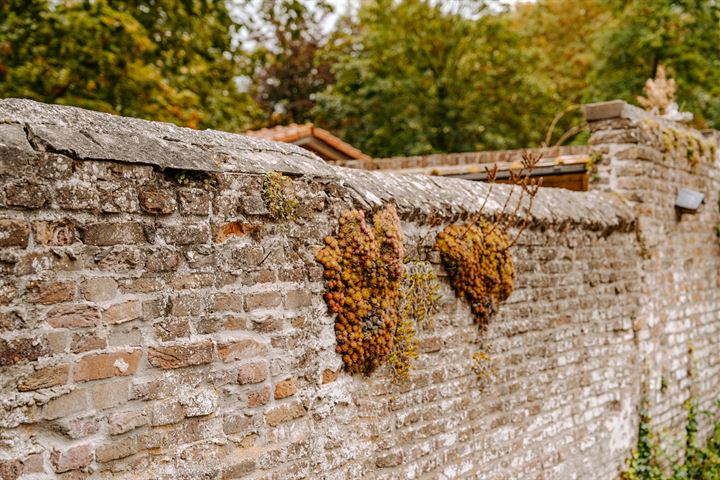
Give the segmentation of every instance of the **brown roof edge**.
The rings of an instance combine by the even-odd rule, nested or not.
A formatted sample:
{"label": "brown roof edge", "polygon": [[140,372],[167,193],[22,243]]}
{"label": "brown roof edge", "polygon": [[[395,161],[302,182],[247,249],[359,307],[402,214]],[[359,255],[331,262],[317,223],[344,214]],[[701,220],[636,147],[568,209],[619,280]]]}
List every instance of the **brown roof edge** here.
{"label": "brown roof edge", "polygon": [[340,139],[328,131],[315,126],[311,123],[297,124],[283,125],[251,131],[242,132],[245,135],[262,138],[287,143],[294,143],[304,138],[311,137],[318,139],[351,159],[360,160],[364,162],[369,162],[371,158],[358,149]]}
{"label": "brown roof edge", "polygon": [[335,136],[328,131],[312,125],[313,135],[317,138],[322,140],[353,159],[370,161],[371,157],[363,153],[363,152]]}

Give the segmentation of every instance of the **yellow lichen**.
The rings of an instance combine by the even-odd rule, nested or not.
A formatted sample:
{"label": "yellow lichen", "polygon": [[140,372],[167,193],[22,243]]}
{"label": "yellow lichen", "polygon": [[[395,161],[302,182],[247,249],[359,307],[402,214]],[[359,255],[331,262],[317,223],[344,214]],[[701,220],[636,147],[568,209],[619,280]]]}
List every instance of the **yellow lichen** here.
{"label": "yellow lichen", "polygon": [[409,378],[418,354],[417,350],[418,346],[416,335],[420,329],[433,328],[433,318],[438,309],[440,297],[438,293],[440,286],[431,265],[426,262],[414,261],[406,264],[401,286],[399,309],[399,317],[394,334],[394,344],[388,359],[392,369],[394,382],[398,383]]}
{"label": "yellow lichen", "polygon": [[652,119],[643,119],[641,124],[645,131],[654,136],[666,158],[685,158],[692,168],[701,163],[714,163],[716,154],[716,146],[713,142],[693,134],[687,130],[664,126]]}
{"label": "yellow lichen", "polygon": [[496,375],[494,360],[490,354],[484,350],[480,350],[474,353],[472,358],[473,362],[472,368],[482,387]]}
{"label": "yellow lichen", "polygon": [[291,217],[298,203],[293,190],[292,179],[278,172],[271,171],[264,176],[262,188],[262,197],[270,216],[274,219],[283,219]]}

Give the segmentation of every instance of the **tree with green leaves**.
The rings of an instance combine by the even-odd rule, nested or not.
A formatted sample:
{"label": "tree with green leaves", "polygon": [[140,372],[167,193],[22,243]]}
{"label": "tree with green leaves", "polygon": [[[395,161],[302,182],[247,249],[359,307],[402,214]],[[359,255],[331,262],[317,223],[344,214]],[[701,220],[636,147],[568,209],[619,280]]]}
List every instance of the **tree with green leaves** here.
{"label": "tree with green leaves", "polygon": [[239,72],[239,49],[232,46],[233,24],[223,1],[197,0],[140,2],[108,0],[51,2],[47,0],[0,0],[0,96],[16,96],[175,123],[196,128],[245,129],[257,111],[249,96],[239,91],[235,80]]}
{"label": "tree with green leaves", "polygon": [[645,81],[656,76],[658,66],[664,64],[678,85],[678,102],[682,110],[693,111],[698,126],[720,127],[720,57],[718,47],[720,43],[720,5],[717,1],[697,0],[635,0],[624,2],[612,0],[614,20],[609,24],[597,46],[597,64],[588,81],[592,85],[585,98],[588,102],[618,98],[633,102],[642,93]]}
{"label": "tree with green leaves", "polygon": [[406,155],[517,147],[539,143],[544,129],[552,117],[555,94],[546,76],[536,69],[542,52],[523,44],[521,36],[509,28],[507,16],[485,11],[477,19],[426,0],[379,0],[363,3],[355,19],[349,17],[322,54],[334,65],[335,82],[319,95],[315,115],[327,127],[372,156]]}
{"label": "tree with green leaves", "polygon": [[543,53],[537,66],[550,80],[557,94],[558,102],[555,106],[557,116],[548,128],[544,144],[551,145],[572,140],[576,142],[586,140],[589,135],[585,128],[585,123],[580,107],[589,90],[588,76],[596,64],[600,53],[596,49],[597,42],[602,35],[606,26],[612,19],[612,9],[606,0],[538,0],[534,2],[521,3],[509,14],[512,18],[511,25],[529,47],[540,48]]}
{"label": "tree with green leaves", "polygon": [[268,125],[302,123],[312,120],[311,111],[315,104],[314,96],[332,82],[329,62],[320,61],[317,54],[327,41],[322,26],[332,8],[329,3],[319,0],[311,3],[298,0],[262,0],[256,15],[252,15],[251,1],[246,1],[244,23],[247,35],[255,46],[249,54],[249,75],[252,79],[251,94],[264,111],[263,124]]}

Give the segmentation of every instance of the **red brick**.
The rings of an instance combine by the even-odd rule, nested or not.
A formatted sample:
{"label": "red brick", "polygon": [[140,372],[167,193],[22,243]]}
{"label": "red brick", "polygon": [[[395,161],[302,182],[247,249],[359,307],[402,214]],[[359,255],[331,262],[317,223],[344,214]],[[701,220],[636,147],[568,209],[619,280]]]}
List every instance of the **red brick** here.
{"label": "red brick", "polygon": [[142,318],[143,314],[142,303],[139,301],[129,301],[124,303],[113,305],[104,310],[102,316],[103,322],[110,324],[119,324]]}
{"label": "red brick", "polygon": [[132,375],[137,369],[142,353],[141,349],[136,349],[128,352],[121,352],[87,355],[80,360],[75,369],[74,378],[75,381],[88,381],[120,376]]}
{"label": "red brick", "polygon": [[141,411],[128,411],[112,413],[108,417],[108,422],[109,430],[111,435],[118,435],[148,424],[148,418],[145,411],[139,410]]}
{"label": "red brick", "polygon": [[43,416],[46,419],[52,420],[64,417],[87,410],[87,390],[79,388],[54,399],[48,402],[45,408]]}
{"label": "red brick", "polygon": [[62,451],[55,449],[51,454],[50,458],[53,468],[56,473],[60,473],[83,468],[88,466],[93,461],[93,450],[89,444],[85,444],[67,449]]}
{"label": "red brick", "polygon": [[48,366],[37,370],[20,381],[17,388],[20,391],[29,391],[52,387],[66,384],[69,376],[69,365],[63,363],[62,365]]}
{"label": "red brick", "polygon": [[17,247],[26,248],[29,240],[29,228],[27,222],[21,220],[9,219],[0,219],[0,248],[5,247]]}
{"label": "red brick", "polygon": [[165,214],[169,214],[175,211],[176,202],[173,194],[167,191],[157,190],[146,190],[140,193],[140,203],[143,209],[144,210],[150,213]]}
{"label": "red brick", "polygon": [[146,269],[150,272],[158,272],[175,271],[180,263],[180,256],[174,251],[167,249],[160,249],[148,253],[146,261]]}
{"label": "red brick", "polygon": [[43,207],[47,202],[47,196],[45,190],[37,184],[28,182],[22,182],[10,185],[5,189],[6,201],[7,205],[35,209]]}
{"label": "red brick", "polygon": [[210,363],[212,362],[212,348],[213,346],[211,341],[198,342],[200,343],[179,345],[150,347],[148,350],[148,360],[151,365],[158,368],[167,369],[173,369]]}
{"label": "red brick", "polygon": [[74,282],[56,282],[46,283],[34,282],[28,286],[28,301],[31,303],[38,303],[48,305],[57,303],[66,302],[74,300],[76,287]]}
{"label": "red brick", "polygon": [[222,480],[240,479],[245,478],[255,471],[257,466],[257,460],[254,458],[247,458],[245,459],[232,459],[232,464],[228,466],[223,466],[222,476]]}
{"label": "red brick", "polygon": [[228,362],[262,356],[267,354],[267,346],[252,339],[244,339],[228,343],[218,345],[218,354],[223,362]]}
{"label": "red brick", "polygon": [[261,226],[242,222],[237,221],[220,224],[212,225],[212,234],[213,242],[219,244],[224,243],[229,237],[242,237],[252,232],[259,230]]}
{"label": "red brick", "polygon": [[271,390],[269,386],[265,385],[257,390],[252,391],[247,395],[248,401],[248,407],[253,408],[264,405],[268,403],[271,397]]}
{"label": "red brick", "polygon": [[252,324],[252,329],[257,332],[262,333],[268,333],[282,331],[285,327],[285,320],[282,318],[267,317],[263,318],[259,318],[253,319]]}
{"label": "red brick", "polygon": [[168,283],[174,290],[191,289],[195,289],[205,287],[210,287],[214,285],[217,278],[216,273],[201,274],[197,274],[179,275],[175,275],[171,277]]}
{"label": "red brick", "polygon": [[281,399],[286,398],[295,394],[297,390],[297,382],[293,379],[286,379],[275,384],[275,389],[274,398],[277,400]]}
{"label": "red brick", "polygon": [[394,467],[400,465],[403,461],[403,451],[395,451],[377,457],[375,463],[376,467],[381,468],[389,468]]}
{"label": "red brick", "polygon": [[83,242],[89,245],[102,246],[110,246],[122,244],[128,245],[139,244],[146,242],[145,234],[142,225],[136,222],[114,223],[103,222],[89,225],[85,228],[83,236]]}
{"label": "red brick", "polygon": [[12,365],[26,361],[34,361],[43,356],[49,353],[45,339],[40,339],[34,338],[15,338],[11,340],[0,339],[0,367],[5,366]]}
{"label": "red brick", "polygon": [[312,304],[313,295],[309,292],[305,290],[292,290],[287,293],[287,297],[285,303],[286,308],[291,309],[299,308],[313,305]]}
{"label": "red brick", "polygon": [[259,293],[248,294],[246,297],[246,307],[248,311],[264,308],[270,308],[280,306],[282,302],[282,295],[278,292],[261,292]]}
{"label": "red brick", "polygon": [[122,436],[119,440],[101,445],[96,448],[96,460],[101,463],[105,463],[127,457],[136,453],[140,450],[142,446],[140,441],[140,437],[136,435]]}
{"label": "red brick", "polygon": [[266,380],[268,373],[267,364],[264,362],[257,362],[244,365],[240,367],[238,375],[238,382],[241,384],[247,384],[260,383]]}
{"label": "red brick", "polygon": [[152,426],[160,426],[178,423],[185,418],[185,412],[178,398],[171,398],[153,403],[150,412],[150,422]]}
{"label": "red brick", "polygon": [[62,246],[71,245],[75,239],[75,228],[73,222],[66,220],[59,221],[33,221],[32,226],[35,243],[39,245]]}
{"label": "red brick", "polygon": [[[53,429],[73,440],[83,438],[97,433],[98,429],[98,423],[96,417],[92,414],[84,417],[68,418],[60,418],[53,423]],[[81,402],[84,407],[84,397]]]}
{"label": "red brick", "polygon": [[157,338],[163,341],[167,341],[190,336],[190,322],[186,319],[166,318],[153,324],[154,333]]}
{"label": "red brick", "polygon": [[203,312],[205,299],[201,296],[197,295],[183,295],[172,299],[170,303],[170,314],[176,316],[195,316],[199,315]]}
{"label": "red brick", "polygon": [[225,434],[231,434],[243,432],[250,430],[253,424],[253,417],[249,415],[228,413],[223,418],[223,430]]}
{"label": "red brick", "polygon": [[208,215],[209,213],[210,197],[209,192],[201,189],[189,188],[183,188],[178,191],[179,195],[180,211],[183,213],[195,215]]}
{"label": "red brick", "polygon": [[98,383],[89,388],[92,404],[97,410],[101,410],[113,407],[120,404],[127,402],[129,395],[129,379],[119,379],[113,381]]}
{"label": "red brick", "polygon": [[209,311],[214,312],[222,311],[241,312],[243,309],[243,299],[240,293],[219,293],[212,296]]}
{"label": "red brick", "polygon": [[99,195],[93,184],[85,183],[86,184],[68,185],[56,188],[55,197],[58,205],[62,208],[72,210],[90,210],[95,211],[99,210]]}
{"label": "red brick", "polygon": [[305,409],[299,401],[293,401],[293,402],[273,408],[267,411],[265,416],[267,424],[273,427],[285,422],[293,420],[304,416],[306,412]]}
{"label": "red brick", "polygon": [[117,296],[118,294],[117,282],[111,278],[93,278],[84,280],[81,284],[81,291],[84,298],[89,301],[94,302],[102,302],[111,300]]}
{"label": "red brick", "polygon": [[47,315],[46,320],[49,325],[55,328],[80,328],[94,326],[100,323],[100,313],[97,308],[87,305],[61,305],[52,308]]}
{"label": "red brick", "polygon": [[[36,475],[45,473],[44,461],[42,453],[36,453],[28,456],[22,461],[23,467],[23,475]],[[1,474],[0,478],[2,478]]]}
{"label": "red brick", "polygon": [[158,236],[164,240],[168,244],[181,245],[204,244],[209,242],[210,234],[208,226],[201,224],[196,225],[174,225],[162,227],[158,232]]}
{"label": "red brick", "polygon": [[107,347],[107,339],[103,337],[99,337],[96,333],[78,333],[74,334],[71,340],[70,349],[71,353],[84,353],[95,350],[101,350]]}

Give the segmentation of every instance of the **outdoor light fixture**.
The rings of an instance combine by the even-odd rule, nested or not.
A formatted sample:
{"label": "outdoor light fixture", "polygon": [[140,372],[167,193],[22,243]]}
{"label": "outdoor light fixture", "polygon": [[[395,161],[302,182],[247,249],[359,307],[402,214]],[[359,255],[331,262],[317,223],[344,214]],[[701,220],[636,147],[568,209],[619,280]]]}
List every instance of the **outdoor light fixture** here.
{"label": "outdoor light fixture", "polygon": [[681,213],[697,213],[698,209],[704,202],[704,194],[693,190],[685,189],[681,189],[676,197],[675,206]]}

